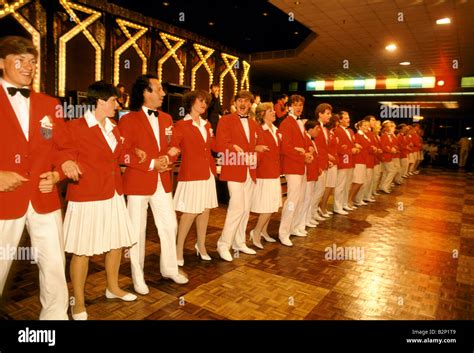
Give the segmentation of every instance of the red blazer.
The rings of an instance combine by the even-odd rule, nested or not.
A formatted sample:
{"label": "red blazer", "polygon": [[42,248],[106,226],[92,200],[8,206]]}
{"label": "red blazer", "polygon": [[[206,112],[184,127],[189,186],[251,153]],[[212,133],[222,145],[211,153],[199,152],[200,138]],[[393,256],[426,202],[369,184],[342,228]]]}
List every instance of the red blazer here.
{"label": "red blazer", "polygon": [[318,152],[317,145],[311,138],[307,133],[305,137],[307,139],[307,143],[314,148],[315,148],[316,152],[313,155],[313,161],[309,164],[307,166],[307,173],[306,177],[308,182],[313,181],[317,181],[320,173],[319,174],[320,169],[319,165],[320,159],[318,155],[319,154]]}
{"label": "red blazer", "polygon": [[[369,153],[371,150],[371,142],[368,136],[361,134],[358,132],[355,136],[355,142],[362,146],[362,148],[360,152],[354,156],[354,163],[357,164],[363,164],[369,167]],[[370,168],[373,168],[373,162],[372,160],[372,164]]]}
{"label": "red blazer", "polygon": [[[64,136],[65,125],[62,114],[60,102],[56,99],[46,95],[32,91],[30,96],[29,137],[27,141],[14,111],[2,85],[0,83],[0,129],[2,136],[0,140],[0,170],[16,172],[29,180],[11,192],[0,192],[0,219],[3,220],[20,218],[25,215],[30,201],[36,213],[45,214],[60,209],[60,202],[58,192],[55,186],[52,192],[43,194],[39,190],[40,175],[46,172],[55,170],[59,172],[61,177],[65,178],[61,170],[56,148],[58,143]],[[48,116],[53,126],[51,131],[41,128],[41,120]]]}
{"label": "red blazer", "polygon": [[282,136],[282,143],[281,147],[282,151],[281,157],[282,173],[289,174],[304,175],[306,170],[305,157],[294,149],[296,147],[302,148],[307,152],[310,145],[306,138],[306,134],[301,132],[300,128],[296,120],[292,116],[288,116],[280,125],[279,130]]}
{"label": "red blazer", "polygon": [[[168,145],[171,139],[173,131],[173,122],[171,116],[165,112],[159,111],[158,117],[160,140],[160,148],[158,149],[157,142],[152,128],[144,111],[141,109],[127,114],[120,119],[119,126],[120,132],[124,138],[125,148],[131,151],[135,148],[139,148],[147,153],[147,158],[143,163],[139,164],[136,158],[133,158],[134,153],[130,153],[131,158],[127,159],[125,164],[127,167],[123,176],[123,181],[124,193],[127,195],[153,195],[157,189],[158,177],[158,172],[154,169],[150,171],[149,168],[151,160],[167,154],[168,149]],[[172,191],[171,171],[160,173],[160,180],[166,193]],[[170,158],[170,162],[174,162],[177,158]]]}
{"label": "red blazer", "polygon": [[[239,117],[237,113],[233,113],[224,116],[219,120],[217,128],[216,147],[222,164],[220,176],[220,180],[226,181],[245,182],[247,177],[248,170],[253,181],[256,181],[256,167],[245,165],[244,158],[239,157],[233,146],[236,145],[243,149],[247,156],[256,156],[255,147],[257,143],[259,126],[253,119],[248,119],[250,135],[250,141],[248,140]],[[234,161],[233,163],[226,163]]]}
{"label": "red blazer", "polygon": [[281,174],[280,159],[280,154],[281,140],[277,129],[277,135],[278,145],[276,142],[272,134],[268,128],[264,125],[259,127],[260,131],[261,141],[259,138],[259,144],[265,145],[271,150],[257,153],[257,171],[256,169],[258,179],[272,179],[279,178]]}
{"label": "red blazer", "polygon": [[349,128],[347,128],[350,134],[351,138],[349,139],[346,132],[345,132],[343,127],[339,126],[335,130],[335,136],[337,137],[338,141],[337,151],[338,155],[338,169],[349,169],[354,167],[354,163],[352,151],[352,148],[354,148],[354,135],[353,131]]}
{"label": "red blazer", "polygon": [[[328,153],[329,131],[328,132],[327,128],[320,126],[322,125],[318,125],[315,127],[317,130],[317,136],[314,141],[315,141],[318,150],[319,168],[323,170],[323,171],[328,169],[328,160],[329,162]],[[327,142],[324,134],[324,130],[327,134],[328,136],[328,140]]]}
{"label": "red blazer", "polygon": [[[381,141],[381,139],[379,135],[372,132],[372,136],[374,137],[375,147],[378,149],[382,150]],[[375,156],[374,161],[374,165],[378,165],[383,159],[383,152],[378,152],[373,156]]]}
{"label": "red blazer", "polygon": [[123,192],[122,183],[119,165],[124,151],[122,139],[116,125],[112,131],[117,141],[117,145],[113,153],[110,148],[98,125],[89,127],[85,118],[80,118],[67,123],[67,127],[68,141],[60,145],[61,151],[68,154],[72,160],[76,161],[82,172],[82,174],[78,182],[69,182],[67,189],[67,194],[66,198],[71,201],[76,201],[80,202],[105,200],[113,197],[116,191],[120,196]]}
{"label": "red blazer", "polygon": [[338,155],[337,151],[338,147],[338,138],[336,137],[334,129],[332,129],[329,133],[328,153],[335,157],[336,161],[332,163],[334,163],[337,167],[338,161]]}
{"label": "red blazer", "polygon": [[413,145],[413,152],[417,152],[421,150],[422,150],[422,145],[421,138],[417,133],[413,133],[409,136],[411,136],[411,142]]}
{"label": "red blazer", "polygon": [[205,180],[209,179],[211,171],[216,177],[216,167],[214,159],[210,150],[215,150],[215,141],[210,123],[206,123],[205,128],[207,132],[207,141],[205,141],[198,127],[194,126],[192,119],[186,120],[182,119],[175,124],[171,141],[169,146],[181,149],[181,164],[178,176],[178,181],[186,181]]}
{"label": "red blazer", "polygon": [[396,142],[395,138],[391,135],[384,133],[381,137],[381,148],[383,151],[382,161],[384,162],[388,162],[392,161],[392,158],[394,158],[394,153],[390,152],[392,148],[396,148]]}

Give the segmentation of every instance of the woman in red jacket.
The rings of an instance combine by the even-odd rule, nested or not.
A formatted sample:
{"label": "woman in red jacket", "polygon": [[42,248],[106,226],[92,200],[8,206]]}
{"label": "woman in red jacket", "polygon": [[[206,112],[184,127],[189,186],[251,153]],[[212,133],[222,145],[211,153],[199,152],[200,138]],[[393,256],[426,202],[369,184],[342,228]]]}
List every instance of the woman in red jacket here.
{"label": "woman in red jacket", "polygon": [[183,99],[184,107],[187,113],[185,117],[176,123],[170,144],[171,148],[169,154],[179,150],[181,154],[181,164],[178,179],[178,183],[174,198],[175,210],[183,213],[180,219],[177,238],[177,259],[180,266],[184,266],[183,251],[185,241],[192,224],[196,219],[197,241],[194,247],[201,260],[211,260],[206,250],[205,242],[210,209],[218,206],[215,178],[216,172],[215,162],[211,152],[215,147],[214,135],[210,123],[200,117],[205,113],[210,100],[209,94],[202,90],[187,92]]}
{"label": "woman in red jacket", "polygon": [[266,151],[257,153],[257,173],[256,186],[253,195],[251,207],[251,212],[260,214],[256,225],[254,229],[250,231],[250,238],[255,246],[260,249],[264,249],[261,243],[261,236],[268,242],[275,242],[275,240],[268,235],[268,224],[273,213],[277,212],[282,205],[282,195],[280,177],[281,172],[280,165],[280,152],[281,140],[277,128],[272,124],[275,120],[275,112],[273,108],[273,104],[269,102],[265,102],[258,105],[256,109],[256,120],[261,128],[260,134],[261,138],[258,142],[259,145],[267,146]]}
{"label": "woman in red jacket", "polygon": [[365,201],[359,200],[355,200],[358,193],[362,186],[367,180],[367,166],[369,159],[369,153],[371,149],[371,142],[366,134],[370,127],[370,123],[364,120],[360,120],[355,126],[358,131],[355,137],[355,143],[361,146],[360,152],[354,156],[354,162],[355,164],[352,185],[349,196],[349,200],[348,202],[350,207],[353,207],[353,203],[358,206],[366,205]]}
{"label": "woman in red jacket", "polygon": [[73,254],[70,266],[70,272],[74,295],[72,306],[74,320],[87,320],[87,313],[85,309],[84,290],[88,269],[88,257],[105,253],[105,264],[107,283],[105,294],[108,299],[118,298],[127,301],[133,301],[138,297],[119,288],[118,279],[122,248],[131,247],[136,241],[136,237],[132,230],[122,191],[122,183],[119,164],[122,159],[136,158],[125,153],[123,146],[123,140],[117,128],[110,118],[114,116],[118,106],[117,99],[118,93],[113,85],[100,81],[89,86],[87,95],[89,103],[95,107],[94,111],[88,110],[83,118],[71,121],[67,125],[69,141],[61,146],[61,151],[69,160],[63,168],[66,175],[75,181],[67,186],[67,194],[68,204],[64,224],[65,251]]}

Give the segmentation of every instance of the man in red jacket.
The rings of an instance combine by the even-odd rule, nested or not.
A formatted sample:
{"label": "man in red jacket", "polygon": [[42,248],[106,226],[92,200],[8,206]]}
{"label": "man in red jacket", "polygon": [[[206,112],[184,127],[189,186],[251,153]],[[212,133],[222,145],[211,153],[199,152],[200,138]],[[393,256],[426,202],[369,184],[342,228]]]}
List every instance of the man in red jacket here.
{"label": "man in red jacket", "polygon": [[313,155],[309,150],[311,141],[305,138],[304,124],[300,117],[303,111],[304,103],[304,97],[297,95],[290,96],[290,104],[291,108],[288,116],[281,124],[279,130],[282,135],[282,156],[281,160],[282,170],[287,181],[287,198],[283,206],[280,226],[279,229],[279,238],[282,244],[288,246],[293,245],[290,239],[291,235],[304,237],[308,234],[305,229],[305,220],[299,220],[300,217],[295,217],[301,212],[303,212],[302,208],[304,201],[307,180],[306,176],[307,172],[306,164],[312,163]]}
{"label": "man in red jacket", "polygon": [[138,77],[133,86],[130,102],[132,112],[122,117],[119,123],[119,129],[123,137],[126,148],[137,148],[147,153],[147,159],[142,164],[135,162],[133,158],[125,159],[127,167],[123,177],[123,184],[124,192],[127,196],[127,205],[134,230],[138,236],[138,242],[130,250],[130,257],[134,287],[136,292],[143,295],[148,294],[149,290],[145,282],[143,273],[145,254],[146,228],[148,204],[151,206],[160,241],[161,250],[160,263],[160,270],[163,277],[168,278],[179,284],[185,284],[189,280],[178,269],[176,250],[177,221],[172,199],[172,190],[171,167],[176,158],[168,155],[168,145],[171,140],[173,125],[171,115],[158,110],[162,105],[165,93],[157,77],[152,75],[143,75]]}
{"label": "man in red jacket", "polygon": [[[68,292],[65,276],[65,257],[59,196],[55,185],[63,174],[58,166],[56,144],[64,124],[59,101],[46,95],[32,91],[30,87],[36,71],[37,51],[31,41],[21,37],[5,37],[0,40],[0,67],[2,74],[0,81],[0,130],[2,134],[0,141],[0,247],[7,256],[0,259],[0,295],[1,297],[12,261],[19,255],[31,255],[28,259],[39,266],[40,300],[42,307],[39,319],[52,320],[67,320]],[[25,252],[17,248],[26,223],[32,246]]]}
{"label": "man in red jacket", "polygon": [[239,91],[235,98],[236,112],[222,117],[218,123],[216,139],[216,147],[221,167],[220,180],[227,181],[230,198],[226,217],[222,234],[217,243],[217,250],[222,260],[233,261],[230,249],[247,254],[257,254],[254,250],[246,246],[246,229],[249,217],[252,197],[256,179],[256,152],[262,152],[269,149],[265,146],[257,145],[258,133],[258,123],[248,118],[253,100],[253,95],[247,91]]}

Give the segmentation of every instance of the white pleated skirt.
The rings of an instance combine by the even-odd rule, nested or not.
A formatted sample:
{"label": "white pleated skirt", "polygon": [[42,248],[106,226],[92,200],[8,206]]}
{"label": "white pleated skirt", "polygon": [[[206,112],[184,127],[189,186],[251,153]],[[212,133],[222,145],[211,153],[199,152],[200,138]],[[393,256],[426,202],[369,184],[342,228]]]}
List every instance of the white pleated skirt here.
{"label": "white pleated skirt", "polygon": [[367,170],[367,168],[365,164],[355,164],[353,176],[353,183],[362,184],[364,184],[366,180]]}
{"label": "white pleated skirt", "polygon": [[282,194],[280,178],[270,179],[261,179],[257,178],[252,200],[251,212],[258,213],[272,213],[277,212],[282,205]]}
{"label": "white pleated skirt", "polygon": [[337,165],[333,165],[333,166],[329,168],[327,172],[326,183],[325,187],[333,188],[336,186],[337,174]]}
{"label": "white pleated skirt", "polygon": [[189,181],[178,181],[177,188],[174,197],[174,206],[176,211],[187,213],[202,213],[205,209],[209,209],[218,207],[218,203],[215,178],[211,171],[209,179],[205,180]]}
{"label": "white pleated skirt", "polygon": [[79,202],[69,201],[64,222],[65,251],[77,255],[81,255],[90,256],[103,254],[113,249],[117,249],[125,247],[130,247],[137,242],[138,235],[134,234],[129,216],[123,195],[115,194],[111,199],[96,201]]}

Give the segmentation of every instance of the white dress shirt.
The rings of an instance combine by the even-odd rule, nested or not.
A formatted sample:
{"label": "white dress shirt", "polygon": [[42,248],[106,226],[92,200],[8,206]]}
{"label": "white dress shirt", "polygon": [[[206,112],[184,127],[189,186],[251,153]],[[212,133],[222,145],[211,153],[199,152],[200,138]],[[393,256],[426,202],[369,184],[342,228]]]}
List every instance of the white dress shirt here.
{"label": "white dress shirt", "polygon": [[[10,87],[18,88],[13,85],[1,78],[0,77],[0,81],[3,87],[13,109],[15,113],[27,141],[29,138],[29,115],[30,99],[25,97],[21,93],[17,92],[14,96],[9,95],[7,88]],[[22,87],[25,88],[30,88],[28,87]]]}
{"label": "white dress shirt", "polygon": [[270,128],[266,123],[262,125],[262,129],[266,131],[270,131],[274,139],[277,146],[279,145],[277,134],[276,133],[277,129],[272,123],[272,127]]}
{"label": "white dress shirt", "polygon": [[305,133],[304,125],[302,120],[297,117],[297,116],[292,113],[290,113],[289,116],[293,117],[297,123],[299,127],[302,134],[304,135]]}
{"label": "white dress shirt", "polygon": [[117,141],[113,132],[115,125],[111,122],[109,118],[105,118],[105,126],[102,126],[97,120],[94,114],[89,110],[87,110],[84,117],[89,128],[94,127],[92,126],[98,125],[107,143],[112,151],[114,151],[117,145]]}
{"label": "white dress shirt", "polygon": [[248,141],[250,142],[250,131],[248,119],[250,119],[250,117],[246,118],[240,118],[240,120],[246,135]]}
{"label": "white dress shirt", "polygon": [[[207,123],[208,122],[200,117],[199,118],[199,123],[198,123],[195,121],[194,120],[192,124],[198,128],[205,142],[206,141],[207,143],[207,131],[205,127]],[[189,114],[187,114],[183,119],[184,121],[193,120],[192,116]],[[241,119],[244,120],[246,119]]]}
{"label": "white dress shirt", "polygon": [[158,147],[158,150],[160,150],[160,141],[159,126],[159,122],[158,117],[156,117],[152,114],[148,114],[148,110],[150,109],[144,106],[142,108],[145,113],[150,124],[153,130],[154,135],[156,139]]}
{"label": "white dress shirt", "polygon": [[341,126],[344,130],[348,137],[351,142],[353,142],[352,137],[348,129],[348,127],[345,127]]}

